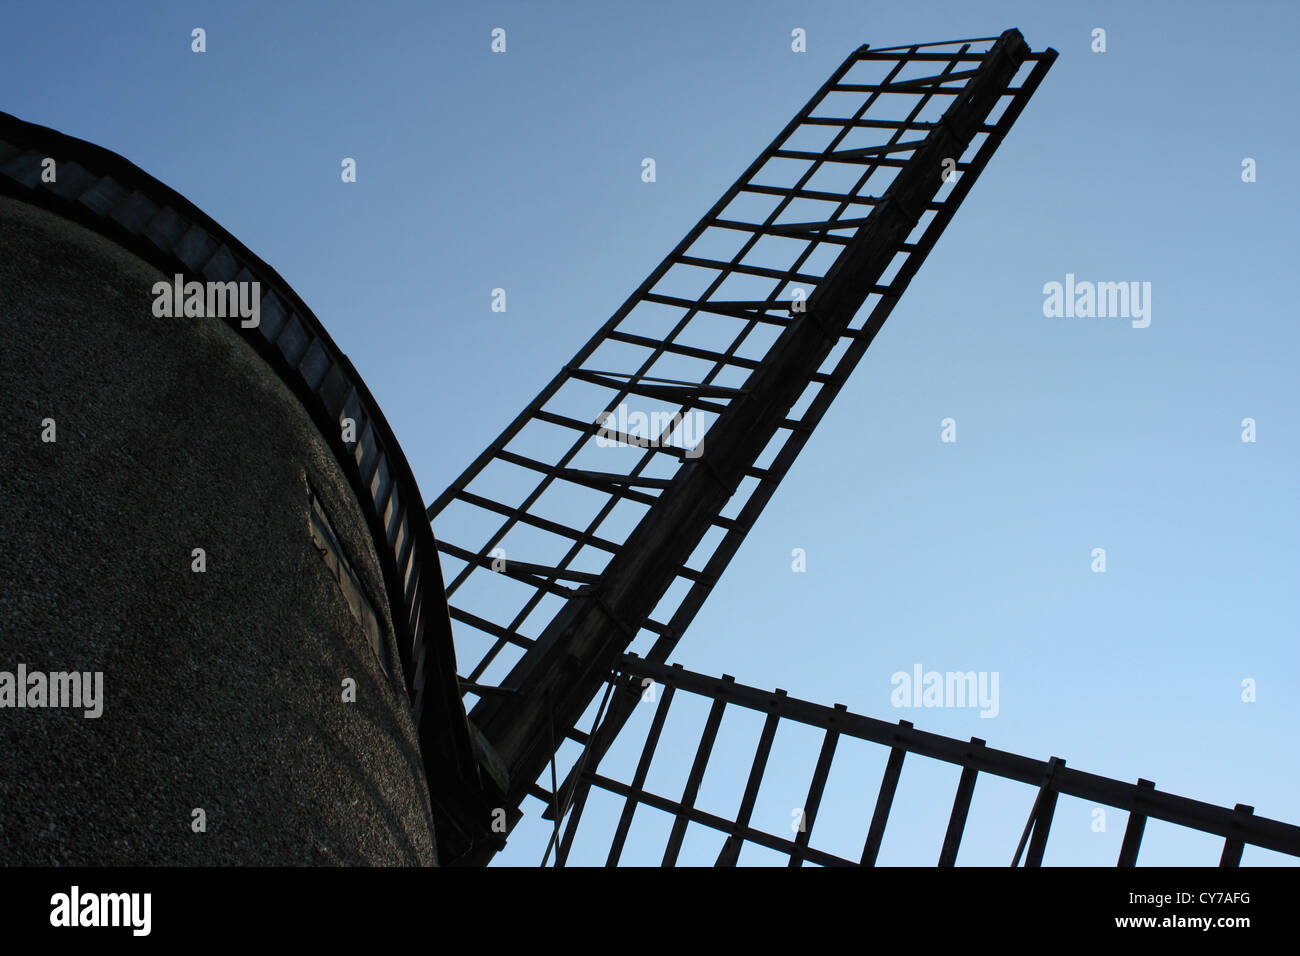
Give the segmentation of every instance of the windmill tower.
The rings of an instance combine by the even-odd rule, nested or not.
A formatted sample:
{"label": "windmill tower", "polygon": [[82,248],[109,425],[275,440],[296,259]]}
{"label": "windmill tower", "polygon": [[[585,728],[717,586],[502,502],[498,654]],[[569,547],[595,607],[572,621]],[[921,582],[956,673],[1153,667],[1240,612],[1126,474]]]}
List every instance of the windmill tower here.
{"label": "windmill tower", "polygon": [[[0,215],[6,223],[6,338],[21,355],[65,334],[57,366],[34,379],[23,362],[0,366],[10,407],[70,400],[58,417],[89,418],[82,369],[112,383],[113,409],[93,420],[97,441],[42,448],[17,462],[5,532],[36,542],[65,501],[89,488],[118,490],[110,505],[73,514],[81,547],[71,558],[35,547],[26,566],[4,565],[6,583],[40,577],[41,587],[6,592],[6,651],[102,662],[112,685],[136,689],[136,700],[90,730],[60,717],[16,725],[0,801],[51,820],[49,829],[0,832],[21,861],[122,862],[197,862],[179,818],[199,801],[267,836],[255,859],[236,827],[213,830],[204,862],[402,862],[483,865],[501,848],[532,798],[551,831],[547,859],[565,863],[593,792],[621,799],[606,862],[619,863],[637,808],[649,806],[674,818],[661,862],[676,864],[689,826],[721,834],[717,865],[737,865],[749,845],[782,853],[791,864],[873,865],[908,754],[961,768],[938,864],[955,864],[979,776],[992,775],[1030,787],[1029,816],[1008,860],[1042,863],[1058,795],[1081,797],[1128,813],[1119,865],[1135,864],[1148,818],[1222,837],[1221,864],[1237,865],[1245,843],[1300,856],[1300,827],[1160,792],[1150,780],[1129,783],[951,738],[690,671],[671,661],[693,617],[1056,58],[1009,30],[997,37],[854,51],[617,312],[424,514],[418,483],[372,394],[308,307],[277,273],[201,210],[118,155],[0,113]],[[848,738],[883,747],[888,755],[859,852],[847,857],[818,845],[817,817],[834,757]],[[783,837],[757,827],[753,811],[782,722],[816,728],[822,739],[794,835]],[[148,322],[150,284],[176,276],[183,282],[257,284],[258,321],[164,326]],[[763,718],[739,805],[725,818],[695,805],[725,715],[743,709]],[[150,441],[150,467],[120,487],[94,480],[133,439],[129,424],[151,414],[159,384],[197,374],[209,377],[168,413],[186,426],[175,442]],[[652,793],[646,781],[671,706],[692,697],[709,711],[681,794]],[[60,798],[23,791],[22,755],[38,752],[55,733],[75,771]],[[624,778],[602,763],[652,684],[660,689],[633,771]],[[193,578],[165,563],[140,573],[139,541],[153,554],[188,553],[198,534],[229,556]],[[310,774],[309,805],[278,790],[286,752]],[[264,708],[223,692],[232,657],[276,664],[239,670]],[[319,688],[358,678],[368,683],[362,706],[347,711]],[[106,753],[119,768],[110,800],[85,788]],[[228,474],[221,492],[176,493],[174,478]],[[251,549],[241,531],[248,514],[271,515]],[[153,801],[126,821],[111,811],[144,795]],[[115,628],[103,609],[122,605],[132,627]],[[71,279],[55,267],[72,248],[80,265]],[[276,422],[277,428],[231,431],[229,421]],[[81,553],[117,559],[78,564]],[[243,393],[250,404],[215,405]]]}

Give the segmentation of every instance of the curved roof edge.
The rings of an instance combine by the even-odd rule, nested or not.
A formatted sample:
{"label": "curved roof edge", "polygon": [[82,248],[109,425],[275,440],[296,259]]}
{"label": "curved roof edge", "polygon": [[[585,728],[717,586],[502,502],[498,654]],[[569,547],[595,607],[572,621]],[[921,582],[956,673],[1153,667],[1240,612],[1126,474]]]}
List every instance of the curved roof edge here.
{"label": "curved roof edge", "polygon": [[[243,328],[237,315],[224,321],[260,355],[302,402],[336,457],[360,503],[380,561],[389,600],[407,693],[419,738],[434,814],[440,860],[451,863],[481,841],[496,842],[486,826],[489,805],[460,693],[442,575],[434,538],[414,475],[381,410],[354,367],[299,296],[275,270],[182,195],[109,150],[0,112],[0,193],[77,222],[124,247],[168,275],[180,273],[189,281],[258,281],[262,290],[261,321],[256,328]],[[344,444],[341,427],[344,417],[356,422],[356,443]],[[43,160],[55,159],[56,182],[42,182]]]}

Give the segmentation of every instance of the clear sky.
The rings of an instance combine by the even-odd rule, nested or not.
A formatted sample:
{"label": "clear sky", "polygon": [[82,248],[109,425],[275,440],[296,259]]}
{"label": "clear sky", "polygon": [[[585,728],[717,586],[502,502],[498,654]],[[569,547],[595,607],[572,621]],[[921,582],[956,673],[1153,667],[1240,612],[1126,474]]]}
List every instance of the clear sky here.
{"label": "clear sky", "polygon": [[[1299,525],[1294,258],[1299,186],[1285,164],[1300,153],[1293,46],[1300,10],[1294,3],[1060,3],[664,2],[636,4],[560,3],[7,3],[0,38],[0,109],[115,150],[186,195],[276,268],[312,307],[373,389],[431,501],[499,432],[668,252],[852,49],[996,34],[1010,26],[1062,54],[725,574],[674,656],[687,667],[928,729],[1128,780],[1151,778],[1163,790],[1300,823],[1300,777],[1292,751],[1300,710],[1296,620]],[[957,771],[909,759],[879,862],[931,864],[938,854]],[[813,845],[856,856],[875,796],[883,753],[868,749],[835,774]],[[1072,273],[1080,280],[1150,282],[1150,327],[1115,318],[1046,318],[1043,287]],[[894,708],[890,676],[920,664],[925,670],[998,672],[1000,710]],[[1033,793],[982,776],[960,862],[1008,863]],[[1090,805],[1061,800],[1046,862],[1114,863],[1124,828],[1119,811],[1096,833]],[[780,743],[776,789],[761,798],[754,825],[786,834],[816,756],[817,734]],[[1216,864],[1220,841],[1151,823],[1143,863]],[[657,863],[666,828],[648,815],[624,860]],[[522,825],[503,862],[538,863],[546,829]],[[571,862],[602,861],[607,839],[599,810]],[[683,862],[710,862],[719,841],[691,830]],[[728,752],[740,788],[753,744],[739,732]],[[650,787],[676,797],[672,760]],[[357,159],[357,183],[341,182],[342,158]],[[191,52],[192,28],[207,30],[207,53]],[[490,52],[494,27],[507,30],[507,53]],[[1247,847],[1243,863],[1287,862]],[[807,52],[791,52],[791,29],[806,30]],[[957,442],[940,442],[943,418],[956,420]],[[507,312],[490,309],[495,287],[508,290]],[[807,552],[807,572],[791,571],[792,548]],[[657,182],[640,179],[645,156],[656,158]],[[1106,549],[1106,573],[1093,572],[1093,548]],[[1095,27],[1106,30],[1106,52],[1090,50]],[[1242,182],[1244,158],[1255,159],[1257,182]],[[1242,442],[1243,418],[1256,421],[1256,442]],[[673,729],[680,750],[699,730]],[[1242,701],[1245,679],[1256,681],[1256,701]]]}

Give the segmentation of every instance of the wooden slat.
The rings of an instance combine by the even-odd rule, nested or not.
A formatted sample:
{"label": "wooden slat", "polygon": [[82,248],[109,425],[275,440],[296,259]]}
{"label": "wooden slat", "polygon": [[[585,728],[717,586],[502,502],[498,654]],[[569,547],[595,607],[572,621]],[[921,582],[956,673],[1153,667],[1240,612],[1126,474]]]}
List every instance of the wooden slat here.
{"label": "wooden slat", "polygon": [[[796,833],[795,842],[800,851],[808,847],[811,835],[837,745],[839,734],[835,727],[826,730],[813,776],[803,808],[802,828]],[[804,855],[800,852],[791,853],[789,867],[798,867],[802,865]],[[835,704],[836,710],[841,713],[847,713],[847,705]]]}
{"label": "wooden slat", "polygon": [[675,690],[672,685],[664,687],[651,723],[631,784],[631,791],[627,794],[607,859],[606,866],[613,866],[618,864],[637,804],[635,795],[642,791],[648,772]]}
{"label": "wooden slat", "polygon": [[[978,773],[974,767],[968,766],[963,768],[959,781],[949,822],[941,850],[938,867],[951,867],[955,865]],[[986,744],[983,739],[972,737],[970,742],[973,747],[982,747]]]}
{"label": "wooden slat", "polygon": [[[726,705],[725,699],[715,698],[711,707],[679,805],[684,811],[693,808],[712,750]],[[675,865],[688,823],[688,817],[679,812],[671,831],[664,855],[662,865],[666,867]],[[722,678],[722,684],[734,683],[734,678],[725,674]]]}
{"label": "wooden slat", "polygon": [[[1135,810],[1130,812],[1117,865],[1122,868],[1127,868],[1136,866],[1138,855],[1147,817]],[[1139,790],[1153,790],[1155,786],[1154,782],[1140,778],[1136,783]]]}
{"label": "wooden slat", "polygon": [[[1219,865],[1221,867],[1234,868],[1239,867],[1244,845],[1239,837],[1229,836],[1225,841]],[[1233,811],[1239,818],[1253,815],[1254,807],[1243,804],[1236,804]],[[1234,823],[1234,828],[1238,825]]]}
{"label": "wooden slat", "polygon": [[[746,786],[737,815],[734,829],[721,850],[715,866],[734,866],[737,862],[743,841],[740,835],[749,824],[780,719],[779,714],[774,711],[767,716],[757,745]],[[773,695],[774,705],[778,705],[787,693],[778,688]]]}
{"label": "wooden slat", "polygon": [[[891,750],[881,784],[872,819],[859,865],[869,867],[874,867],[879,851],[907,750],[896,745]],[[903,730],[912,730],[911,721],[899,720],[898,727]]]}

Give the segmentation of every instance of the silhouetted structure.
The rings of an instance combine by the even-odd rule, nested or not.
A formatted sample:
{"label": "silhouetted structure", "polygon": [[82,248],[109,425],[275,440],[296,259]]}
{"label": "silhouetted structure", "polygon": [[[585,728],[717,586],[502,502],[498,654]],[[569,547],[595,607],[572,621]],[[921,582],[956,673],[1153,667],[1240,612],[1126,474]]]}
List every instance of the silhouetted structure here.
{"label": "silhouetted structure", "polygon": [[[441,856],[450,861],[489,831],[476,763],[459,699],[438,561],[414,477],[371,394],[314,316],[277,273],[186,199],[107,150],[0,113],[0,315],[6,347],[0,354],[0,389],[8,449],[0,522],[4,625],[0,630],[1,668],[104,673],[104,716],[86,721],[75,709],[3,710],[6,746],[0,754],[0,851],[10,863],[433,863],[435,828]],[[179,275],[198,282],[260,283],[260,320],[156,317],[153,284]],[[210,826],[200,837],[190,829],[192,809],[204,809]],[[345,678],[357,682],[356,703],[341,701]],[[192,571],[193,548],[203,548],[205,571]],[[55,422],[55,441],[41,441],[45,419]]]}
{"label": "silhouetted structure", "polygon": [[[626,798],[607,861],[616,863],[638,803],[675,814],[663,864],[674,864],[688,821],[729,834],[718,864],[734,863],[745,840],[785,852],[793,862],[874,864],[906,752],[935,757],[964,767],[940,863],[953,864],[978,771],[1040,786],[1015,861],[1041,862],[1057,793],[1080,795],[1131,812],[1120,864],[1133,863],[1148,815],[1225,836],[1224,863],[1236,862],[1243,841],[1300,854],[1300,829],[1251,817],[1248,806],[1232,811],[1069,770],[1056,757],[1046,763],[891,725],[665,667],[682,634],[893,307],[1052,64],[1056,51],[1032,53],[1017,30],[994,37],[853,52],[761,155],[550,384],[430,508],[448,573],[448,592],[472,723],[495,755],[514,824],[526,795],[542,800],[549,820],[569,817],[556,857],[563,864],[592,786]],[[891,751],[861,859],[850,862],[813,849],[808,842],[839,735],[889,744]],[[779,720],[803,721],[826,731],[805,807],[805,829],[792,841],[756,830],[748,822]],[[730,821],[692,807],[725,706],[768,712],[741,805]],[[642,785],[676,688],[714,700],[681,798],[649,794]],[[601,760],[639,702],[645,678],[666,683],[633,780],[619,781],[599,773]],[[653,427],[638,435],[622,432],[624,402],[634,397]],[[581,747],[562,764],[554,758],[567,738]]]}
{"label": "silhouetted structure", "polygon": [[[1086,798],[1130,813],[1119,865],[1134,865],[1147,818],[1223,836],[1222,864],[1236,865],[1245,842],[1300,856],[1300,828],[1131,784],[944,737],[686,671],[667,662],[711,588],[1047,71],[1056,52],[1033,53],[1012,29],[997,37],[853,52],[773,142],[540,395],[427,510],[395,438],[362,381],[303,302],[272,269],[188,201],[112,153],[0,113],[0,280],[9,353],[0,378],[14,448],[36,445],[32,424],[49,414],[68,437],[15,462],[1,515],[6,657],[106,673],[111,691],[103,725],[50,711],[17,729],[0,766],[4,849],[13,862],[433,862],[473,865],[489,861],[531,795],[544,803],[557,864],[566,861],[593,787],[624,798],[607,861],[617,863],[638,805],[674,815],[663,863],[674,864],[691,822],[728,835],[716,863],[734,866],[747,842],[785,853],[792,864],[874,864],[908,752],[963,768],[938,863],[954,865],[978,774],[991,774],[1038,788],[1012,862],[1041,863],[1058,794]],[[853,860],[816,848],[811,834],[838,743],[847,736],[890,748],[861,855]],[[781,720],[820,728],[823,741],[804,804],[805,826],[790,840],[755,828],[750,817]],[[728,819],[694,806],[727,707],[766,715],[740,805]],[[186,281],[260,283],[260,322],[187,322],[151,316],[150,288],[179,274]],[[646,775],[672,702],[689,694],[709,699],[710,711],[680,798],[647,792]],[[649,681],[663,687],[631,780],[600,766]],[[55,793],[26,771],[55,735],[71,788]],[[191,806],[238,821],[200,844],[187,838]],[[64,514],[77,547],[43,554],[51,515]],[[192,546],[207,546],[212,563],[202,576],[184,569]],[[356,705],[337,705],[340,679],[365,683]],[[116,767],[111,783],[95,776],[104,759]],[[629,428],[631,398],[647,427]]]}

